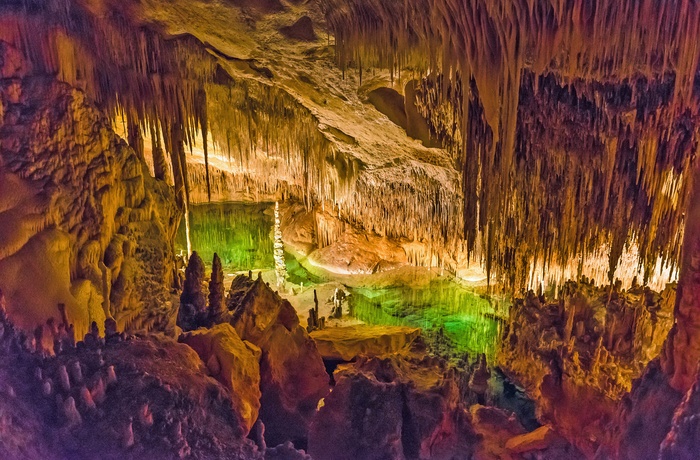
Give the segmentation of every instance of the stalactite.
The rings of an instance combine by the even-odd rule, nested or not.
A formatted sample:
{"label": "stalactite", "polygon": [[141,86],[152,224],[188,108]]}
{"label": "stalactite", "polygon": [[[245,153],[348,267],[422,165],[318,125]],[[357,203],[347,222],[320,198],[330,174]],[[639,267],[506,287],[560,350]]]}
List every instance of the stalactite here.
{"label": "stalactite", "polygon": [[698,104],[694,90],[699,57],[696,44],[700,36],[700,6],[686,1],[667,6],[652,0],[604,0],[591,9],[587,0],[537,2],[533,0],[412,0],[389,2],[382,0],[323,0],[328,24],[336,39],[338,61],[342,67],[359,61],[392,69],[407,66],[426,75],[417,96],[417,105],[429,122],[434,135],[463,162],[465,240],[473,253],[481,240],[485,266],[508,284],[522,285],[536,260],[546,267],[562,266],[572,259],[582,260],[606,246],[609,257],[609,277],[618,276],[621,255],[634,244],[644,276],[677,261],[687,187],[685,177],[697,137]]}
{"label": "stalactite", "polygon": [[138,121],[130,115],[127,115],[127,124],[128,142],[139,158],[143,161],[145,161],[144,141]]}

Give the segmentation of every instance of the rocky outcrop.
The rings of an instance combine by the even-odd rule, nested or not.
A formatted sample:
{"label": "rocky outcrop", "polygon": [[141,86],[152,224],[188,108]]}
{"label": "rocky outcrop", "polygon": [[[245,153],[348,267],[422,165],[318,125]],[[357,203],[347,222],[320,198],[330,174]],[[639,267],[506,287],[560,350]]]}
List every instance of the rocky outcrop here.
{"label": "rocky outcrop", "polygon": [[641,377],[634,382],[632,390],[622,399],[614,425],[617,429],[612,433],[612,438],[610,451],[601,448],[601,453],[622,460],[650,460],[659,458],[660,445],[671,429],[673,416],[676,409],[683,397],[681,393],[671,387],[669,377],[662,371],[658,358],[647,365]]}
{"label": "rocky outcrop", "polygon": [[[0,82],[0,229],[0,286],[7,296],[9,314],[18,325],[29,330],[44,322],[54,314],[58,303],[64,304],[79,337],[86,333],[91,322],[96,321],[101,328],[105,318],[114,317],[121,327],[136,329],[167,328],[171,311],[169,289],[173,279],[173,260],[170,244],[179,220],[171,189],[164,183],[151,178],[144,162],[111,130],[110,123],[82,92],[45,76],[25,76],[29,70],[19,59],[19,54],[3,43],[3,78]],[[41,290],[27,280],[42,280]]]}
{"label": "rocky outcrop", "polygon": [[640,365],[659,352],[671,323],[671,307],[674,297],[673,287],[660,294],[639,286],[624,292],[615,286],[600,288],[584,280],[579,283],[567,282],[557,302],[549,302],[530,293],[523,299],[517,300],[512,308],[507,342],[499,358],[502,368],[524,386],[533,399],[537,400],[539,418],[556,424],[561,434],[587,455],[593,455],[600,446],[607,443],[609,432],[607,425],[616,419],[617,404],[632,387],[632,380],[639,375]]}
{"label": "rocky outcrop", "polygon": [[336,217],[320,210],[316,210],[315,215],[317,223],[316,231],[319,248],[311,253],[308,257],[310,263],[333,273],[344,274],[364,274],[387,270],[408,263],[406,252],[397,242],[389,238],[379,236],[371,232],[364,232],[342,221]]}
{"label": "rocky outcrop", "polygon": [[285,37],[295,40],[310,42],[317,40],[317,36],[315,32],[311,18],[305,15],[300,18],[292,24],[281,28],[280,31]]}
{"label": "rocky outcrop", "polygon": [[243,342],[230,324],[225,323],[214,326],[210,329],[200,329],[181,335],[178,340],[195,350],[211,375],[224,385],[230,393],[234,409],[244,421],[248,432],[257,419],[260,406],[260,376],[259,361],[261,353],[260,349],[247,342]]}
{"label": "rocky outcrop", "polygon": [[355,364],[341,366],[334,375],[336,384],[315,417],[309,433],[309,454],[316,460],[332,459],[336,460],[366,458],[414,458],[453,459],[470,458],[478,438],[472,427],[469,413],[461,406],[458,386],[454,378],[441,363],[427,358],[401,358],[397,354],[384,357],[361,358]]}
{"label": "rocky outcrop", "polygon": [[307,435],[308,425],[315,412],[318,402],[329,392],[329,378],[316,345],[299,322],[296,312],[289,302],[280,298],[259,276],[256,281],[244,276],[238,276],[233,280],[227,301],[233,316],[231,321],[241,339],[251,342],[262,350],[260,366],[261,378],[260,387],[262,392],[260,418],[265,424],[268,443],[274,446],[288,440],[294,441],[297,447],[304,445]]}
{"label": "rocky outcrop", "polygon": [[402,326],[358,325],[339,327],[329,327],[311,332],[310,336],[315,342],[323,358],[328,360],[351,361],[362,355],[374,356],[399,352],[408,348],[420,334],[421,329]]}

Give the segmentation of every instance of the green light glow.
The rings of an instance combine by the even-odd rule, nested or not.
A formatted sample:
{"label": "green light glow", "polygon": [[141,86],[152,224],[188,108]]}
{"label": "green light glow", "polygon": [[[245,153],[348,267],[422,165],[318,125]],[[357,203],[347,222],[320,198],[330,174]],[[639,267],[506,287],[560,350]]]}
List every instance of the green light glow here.
{"label": "green light glow", "polygon": [[[395,285],[383,288],[373,287],[346,288],[351,294],[348,301],[356,317],[369,324],[393,325],[403,325],[423,328],[432,337],[441,329],[451,348],[451,352],[458,354],[469,353],[472,357],[479,353],[486,353],[488,358],[493,358],[500,335],[500,324],[493,316],[496,311],[492,302],[478,295],[451,279],[437,276],[429,282],[418,287],[409,285]],[[226,273],[239,271],[274,269],[273,250],[273,224],[272,203],[251,204],[237,203],[223,203],[191,206],[190,211],[192,247],[210,266],[214,251],[219,254]],[[309,273],[290,253],[285,255],[289,283],[308,286],[328,281]],[[185,251],[186,243],[183,224],[180,229],[176,243],[176,249]]]}
{"label": "green light glow", "polygon": [[[255,204],[233,203],[194,205],[190,206],[190,217],[192,249],[198,252],[207,265],[210,267],[214,252],[218,253],[226,272],[260,269],[274,269],[272,229],[274,216],[264,212],[271,207],[269,203]],[[181,224],[176,241],[176,250],[182,251],[187,249],[184,228]]]}
{"label": "green light glow", "polygon": [[420,327],[435,334],[441,328],[456,354],[469,353],[472,357],[478,353],[486,353],[490,359],[495,352],[499,336],[499,322],[493,318],[494,308],[488,300],[481,297],[455,282],[445,278],[435,278],[426,287],[394,286],[385,289],[367,288],[350,289],[352,294],[349,301],[354,315],[363,321],[372,324],[402,325]]}

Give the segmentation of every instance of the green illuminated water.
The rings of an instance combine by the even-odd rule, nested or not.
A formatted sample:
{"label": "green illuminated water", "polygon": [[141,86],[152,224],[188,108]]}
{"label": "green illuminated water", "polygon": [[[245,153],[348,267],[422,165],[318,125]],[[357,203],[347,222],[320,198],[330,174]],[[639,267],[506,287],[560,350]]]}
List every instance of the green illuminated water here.
{"label": "green illuminated water", "polygon": [[[274,268],[272,232],[274,217],[265,211],[270,208],[270,203],[255,204],[233,203],[194,205],[190,206],[190,235],[193,250],[197,252],[209,267],[214,253],[218,253],[225,271],[239,271]],[[183,218],[176,240],[176,250],[186,251],[185,227]]]}
{"label": "green illuminated water", "polygon": [[481,297],[447,277],[435,277],[429,284],[415,287],[409,285],[393,286],[386,288],[353,288],[349,301],[354,315],[363,321],[372,324],[401,325],[419,327],[425,330],[433,340],[439,340],[455,354],[469,353],[472,357],[479,353],[486,353],[489,358],[493,356],[500,333],[499,323],[494,317],[494,308],[489,300]]}
{"label": "green illuminated water", "polygon": [[[494,308],[489,300],[479,296],[467,288],[448,278],[435,276],[429,283],[423,281],[416,286],[404,284],[385,287],[357,287],[347,288],[351,295],[348,300],[353,315],[366,323],[388,325],[403,325],[423,328],[430,341],[449,349],[450,353],[459,354],[469,353],[472,357],[479,353],[486,353],[489,358],[493,357],[500,335],[499,323],[493,316]],[[267,269],[274,269],[271,203],[253,204],[225,203],[192,206],[190,215],[192,248],[197,251],[207,264],[211,263],[214,251],[220,255],[225,272]],[[333,280],[321,278],[310,273],[292,256],[287,253],[286,260],[289,283],[307,286]],[[186,245],[183,222],[178,235],[176,248],[184,252]]]}

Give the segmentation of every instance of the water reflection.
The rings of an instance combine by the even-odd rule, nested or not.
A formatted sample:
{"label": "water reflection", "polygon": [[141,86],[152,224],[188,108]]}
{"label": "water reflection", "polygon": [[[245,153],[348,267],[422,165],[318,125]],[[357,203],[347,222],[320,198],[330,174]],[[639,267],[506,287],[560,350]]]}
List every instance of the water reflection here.
{"label": "water reflection", "polygon": [[[232,272],[259,269],[274,269],[272,228],[274,221],[273,216],[269,213],[270,203],[251,204],[245,203],[221,203],[215,204],[194,205],[190,207],[191,242],[193,250],[198,252],[207,266],[210,266],[214,252],[218,253],[225,271]],[[176,241],[176,250],[183,252],[186,248],[184,222],[180,227]]]}
{"label": "water reflection", "polygon": [[481,297],[450,279],[443,277],[435,278],[429,284],[419,287],[414,287],[409,285],[393,286],[381,289],[375,288],[351,288],[350,304],[354,315],[365,322],[373,324],[404,325],[422,328],[431,335],[432,339],[440,342],[457,354],[469,353],[472,357],[479,353],[486,353],[489,358],[493,357],[500,331],[500,322],[495,318],[498,308],[489,300]]}
{"label": "water reflection", "polygon": [[[433,342],[442,343],[453,354],[468,354],[473,357],[478,353],[486,353],[489,359],[494,356],[500,332],[500,323],[496,318],[499,308],[493,301],[483,298],[451,279],[436,276],[429,283],[422,282],[418,287],[404,284],[385,287],[360,287],[348,288],[350,295],[348,302],[353,315],[366,323],[375,324],[421,327]],[[206,263],[210,264],[214,252],[218,252],[227,273],[249,270],[274,269],[271,203],[254,204],[226,203],[191,206],[191,232],[192,246],[202,257]],[[292,256],[287,253],[286,260],[289,283],[307,286],[333,280],[325,279],[310,273]],[[178,232],[177,247],[180,251],[185,249],[184,228]]]}

